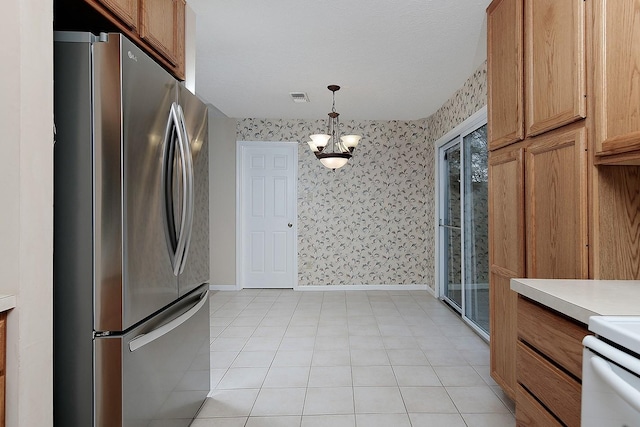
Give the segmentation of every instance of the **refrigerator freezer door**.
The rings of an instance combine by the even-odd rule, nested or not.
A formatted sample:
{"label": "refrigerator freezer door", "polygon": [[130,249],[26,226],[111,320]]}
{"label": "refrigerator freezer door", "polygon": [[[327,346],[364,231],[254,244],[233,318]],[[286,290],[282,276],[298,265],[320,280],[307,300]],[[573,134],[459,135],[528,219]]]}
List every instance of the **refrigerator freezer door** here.
{"label": "refrigerator freezer door", "polygon": [[[203,286],[183,300],[145,322],[124,336],[99,338],[95,339],[96,359],[96,382],[95,427],[131,427],[159,425],[170,427],[187,426],[194,417],[210,390],[209,367],[209,305],[207,295],[202,305],[202,296],[207,293],[207,287]],[[138,347],[140,336],[146,343]],[[144,340],[150,335],[155,335],[151,341]],[[165,333],[155,334],[164,328]],[[200,308],[188,313],[200,304]]]}
{"label": "refrigerator freezer door", "polygon": [[208,131],[208,110],[205,104],[183,86],[178,83],[179,102],[183,109],[187,134],[192,158],[194,175],[193,180],[193,198],[194,202],[193,213],[193,221],[188,253],[182,273],[179,278],[179,287],[180,295],[184,295],[203,283],[209,283],[209,174]]}
{"label": "refrigerator freezer door", "polygon": [[165,239],[161,192],[162,158],[166,126],[172,103],[177,99],[176,81],[156,63],[127,39],[118,34],[110,34],[108,43],[94,43],[94,55],[96,114],[96,173],[96,256],[95,329],[99,331],[124,331],[178,298],[177,279],[172,271],[170,258]]}

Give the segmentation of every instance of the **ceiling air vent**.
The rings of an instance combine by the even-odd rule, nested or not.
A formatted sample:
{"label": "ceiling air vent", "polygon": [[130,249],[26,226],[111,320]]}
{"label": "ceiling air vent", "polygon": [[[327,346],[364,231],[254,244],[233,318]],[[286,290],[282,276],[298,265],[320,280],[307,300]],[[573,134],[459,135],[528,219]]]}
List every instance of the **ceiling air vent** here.
{"label": "ceiling air vent", "polygon": [[302,92],[291,92],[290,95],[292,99],[295,103],[308,103],[309,99],[306,93]]}

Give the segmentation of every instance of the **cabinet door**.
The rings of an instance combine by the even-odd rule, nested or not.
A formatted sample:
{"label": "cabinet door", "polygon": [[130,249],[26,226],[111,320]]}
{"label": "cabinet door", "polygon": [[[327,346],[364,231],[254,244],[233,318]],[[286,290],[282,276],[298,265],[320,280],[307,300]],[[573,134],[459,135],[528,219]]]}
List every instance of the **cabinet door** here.
{"label": "cabinet door", "polygon": [[587,170],[586,131],[584,127],[573,125],[532,139],[531,145],[526,149],[525,161],[526,199],[526,220],[527,227],[526,248],[527,278],[579,279],[588,277]]}
{"label": "cabinet door", "polygon": [[98,2],[114,14],[125,24],[132,29],[136,29],[138,24],[138,0],[87,0],[88,3],[93,5],[96,1]]}
{"label": "cabinet door", "polygon": [[533,136],[578,120],[586,116],[585,49],[584,14],[584,0],[525,0],[525,87],[527,136]]}
{"label": "cabinet door", "polygon": [[511,398],[515,400],[516,372],[516,351],[517,331],[516,327],[517,311],[517,294],[510,289],[510,278],[524,277],[524,193],[523,148],[507,147],[490,153],[489,164],[489,234],[490,278],[490,353],[491,375]]}
{"label": "cabinet door", "polygon": [[179,57],[184,55],[184,11],[185,5],[184,0],[140,0],[141,25],[140,30],[140,36],[169,61],[174,66],[179,65]]}
{"label": "cabinet door", "polygon": [[640,0],[594,0],[593,5],[594,34],[593,38],[595,71],[594,75],[595,133],[596,151],[608,154],[612,154],[640,149],[640,42]]}
{"label": "cabinet door", "polygon": [[523,90],[523,7],[522,0],[494,0],[487,9],[487,25],[488,37],[487,41],[488,93],[488,127],[489,149],[492,150],[523,139],[524,135]]}

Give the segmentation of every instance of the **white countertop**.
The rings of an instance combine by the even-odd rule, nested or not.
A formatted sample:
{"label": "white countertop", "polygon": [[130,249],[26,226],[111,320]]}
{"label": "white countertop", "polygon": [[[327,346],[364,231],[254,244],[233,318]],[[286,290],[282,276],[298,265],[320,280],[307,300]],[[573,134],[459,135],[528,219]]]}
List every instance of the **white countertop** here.
{"label": "white countertop", "polygon": [[15,307],[16,305],[16,299],[15,295],[6,295],[0,294],[0,312],[6,311]]}
{"label": "white countertop", "polygon": [[640,280],[576,280],[554,279],[511,279],[510,285],[512,290],[581,322],[588,325],[589,316],[600,315],[614,316],[623,315],[640,315]]}

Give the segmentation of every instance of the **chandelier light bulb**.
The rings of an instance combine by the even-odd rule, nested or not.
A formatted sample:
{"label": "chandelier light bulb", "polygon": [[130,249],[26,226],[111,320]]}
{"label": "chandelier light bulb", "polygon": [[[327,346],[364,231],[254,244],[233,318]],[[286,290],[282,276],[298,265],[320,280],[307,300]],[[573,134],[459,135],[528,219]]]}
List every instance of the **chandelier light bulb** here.
{"label": "chandelier light bulb", "polygon": [[321,149],[324,148],[327,144],[330,139],[331,139],[331,135],[325,134],[315,134],[310,136],[311,139],[317,148]]}
{"label": "chandelier light bulb", "polygon": [[312,151],[315,153],[318,153],[320,151],[316,145],[315,145],[313,141],[307,141],[307,143]]}
{"label": "chandelier light bulb", "polygon": [[343,167],[348,162],[348,158],[342,157],[337,157],[331,156],[333,157],[326,157],[320,158],[320,162],[326,167],[330,169],[337,169]]}
{"label": "chandelier light bulb", "polygon": [[357,135],[345,135],[341,137],[341,140],[344,146],[346,146],[349,150],[349,152],[353,152],[356,147],[361,139],[361,136]]}

